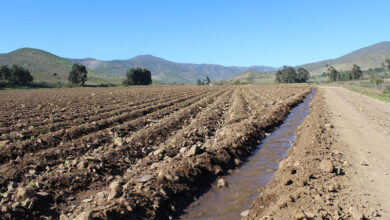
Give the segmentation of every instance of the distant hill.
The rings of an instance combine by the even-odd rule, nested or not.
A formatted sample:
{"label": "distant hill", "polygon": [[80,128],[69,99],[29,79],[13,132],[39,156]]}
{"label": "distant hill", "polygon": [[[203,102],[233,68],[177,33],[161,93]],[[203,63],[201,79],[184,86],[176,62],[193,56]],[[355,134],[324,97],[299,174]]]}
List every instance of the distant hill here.
{"label": "distant hill", "polygon": [[[35,81],[58,82],[66,82],[68,73],[74,63],[80,63],[88,67],[89,77],[88,83],[105,83],[114,82],[119,83],[125,75],[126,70],[135,67],[144,67],[152,71],[152,80],[167,83],[195,83],[197,79],[201,79],[207,76],[216,81],[242,79],[253,77],[258,78],[272,78],[274,73],[278,68],[266,66],[254,66],[248,67],[230,66],[226,66],[211,64],[195,64],[174,62],[150,55],[143,55],[125,60],[117,60],[105,61],[92,58],[78,59],[69,59],[60,57],[42,50],[29,48],[22,48],[6,54],[0,54],[0,65],[9,64],[18,64],[30,70],[34,77]],[[332,65],[339,70],[350,70],[353,64],[357,64],[364,70],[371,68],[380,67],[383,62],[386,58],[390,58],[390,42],[386,41],[354,51],[336,59],[332,59],[301,65],[312,73],[319,73],[326,72],[328,65]],[[57,73],[56,77],[53,73]]]}
{"label": "distant hill", "polygon": [[[30,48],[23,48],[4,54],[0,54],[0,65],[9,65],[16,64],[22,66],[30,71],[34,77],[34,81],[42,81],[52,83],[60,82],[62,83],[67,82],[67,78],[70,71],[74,63],[67,59],[63,58],[42,50]],[[103,74],[99,74],[92,70],[88,69],[89,77],[88,84],[108,83],[116,80],[112,77],[104,76]]]}
{"label": "distant hill", "polygon": [[319,73],[326,72],[327,68],[326,65],[330,65],[334,66],[337,70],[350,70],[353,64],[357,64],[359,66],[364,70],[372,68],[380,67],[386,58],[390,58],[390,41],[386,41],[359,49],[340,57],[335,59],[331,59],[307,64],[301,66],[314,73]]}
{"label": "distant hill", "polygon": [[55,73],[64,75],[69,73],[70,69],[72,68],[73,62],[42,50],[29,48],[23,48],[11,52],[6,54],[0,54],[0,65],[11,64],[15,64],[20,65],[28,69],[33,72],[48,73]]}
{"label": "distant hill", "polygon": [[74,62],[82,64],[89,68],[101,73],[119,76],[124,76],[127,70],[133,67],[144,67],[151,70],[153,79],[161,82],[170,83],[195,83],[197,79],[202,79],[209,75],[211,80],[226,80],[246,70],[270,71],[276,68],[265,66],[239,67],[234,66],[228,67],[220,65],[210,64],[199,64],[179,63],[170,61],[150,55],[141,55],[130,59],[124,60],[101,61],[92,58],[80,59],[70,59]]}
{"label": "distant hill", "polygon": [[269,72],[261,72],[254,70],[247,70],[227,80],[227,82],[232,83],[238,81],[242,83],[250,82],[253,83],[270,83],[274,81],[275,71],[276,71],[280,68],[273,68],[273,71]]}
{"label": "distant hill", "polygon": [[30,48],[23,48],[4,54],[0,54],[0,65],[5,65],[18,64],[28,69],[32,72],[35,81],[42,81],[54,83],[57,82],[66,82],[68,74],[74,63],[84,64],[88,69],[89,75],[88,82],[103,83],[108,83],[114,81],[118,84],[124,76],[127,70],[133,67],[144,67],[152,71],[152,80],[167,83],[195,83],[197,79],[202,79],[209,75],[211,80],[226,80],[246,70],[271,71],[276,68],[265,66],[239,67],[234,66],[228,67],[220,65],[210,64],[199,64],[179,63],[170,61],[150,55],[145,55],[137,56],[133,58],[125,60],[117,60],[105,61],[92,58],[78,59],[67,59],[42,50]]}

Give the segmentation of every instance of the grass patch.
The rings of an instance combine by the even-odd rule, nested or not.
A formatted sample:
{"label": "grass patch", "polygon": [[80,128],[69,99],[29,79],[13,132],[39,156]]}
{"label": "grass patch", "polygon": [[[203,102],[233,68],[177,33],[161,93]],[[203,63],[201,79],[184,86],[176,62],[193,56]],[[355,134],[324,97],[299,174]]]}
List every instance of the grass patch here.
{"label": "grass patch", "polygon": [[373,98],[386,102],[390,103],[390,92],[387,92],[379,91],[375,89],[366,88],[354,86],[343,86],[346,88],[356,92]]}

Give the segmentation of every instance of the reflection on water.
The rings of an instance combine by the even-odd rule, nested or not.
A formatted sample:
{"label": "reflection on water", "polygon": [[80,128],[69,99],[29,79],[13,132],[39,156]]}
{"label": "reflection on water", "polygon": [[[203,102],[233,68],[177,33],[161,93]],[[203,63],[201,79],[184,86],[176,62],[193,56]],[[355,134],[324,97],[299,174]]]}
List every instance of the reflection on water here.
{"label": "reflection on water", "polygon": [[239,168],[233,171],[230,175],[221,177],[230,185],[226,188],[218,188],[215,183],[210,190],[199,198],[186,209],[180,219],[241,219],[240,213],[245,210],[249,209],[251,204],[259,194],[259,188],[266,185],[278,168],[279,162],[285,157],[287,152],[295,138],[295,134],[298,127],[301,124],[308,114],[310,103],[316,92],[313,88],[313,92],[305,98],[304,102],[293,109],[286,119],[284,123],[258,145],[252,156]]}

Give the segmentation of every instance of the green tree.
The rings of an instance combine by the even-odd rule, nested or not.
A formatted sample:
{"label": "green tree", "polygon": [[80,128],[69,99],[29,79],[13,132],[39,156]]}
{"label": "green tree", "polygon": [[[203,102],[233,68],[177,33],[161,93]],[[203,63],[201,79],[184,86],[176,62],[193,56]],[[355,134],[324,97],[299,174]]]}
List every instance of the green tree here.
{"label": "green tree", "polygon": [[11,68],[6,65],[1,66],[0,69],[0,74],[1,78],[0,79],[13,86],[16,85],[22,86],[26,86],[30,85],[33,80],[33,78],[29,71],[29,70],[26,69],[20,66],[14,64],[14,65],[11,66]]}
{"label": "green tree", "polygon": [[211,84],[209,83],[211,82],[209,77],[207,75],[204,81],[204,84],[207,85]]}
{"label": "green tree", "polygon": [[327,75],[328,75],[330,81],[337,81],[339,78],[339,74],[337,70],[332,66],[330,66],[327,71]]}
{"label": "green tree", "polygon": [[6,65],[2,65],[0,68],[0,80],[8,81],[11,77],[11,69]]}
{"label": "green tree", "polygon": [[10,82],[12,75],[12,70],[6,65],[4,65],[0,67],[0,71],[1,79],[2,80],[9,82]]}
{"label": "green tree", "polygon": [[197,79],[197,83],[196,81],[197,85],[203,85],[202,81],[199,79]]}
{"label": "green tree", "polygon": [[87,80],[87,74],[88,74],[87,70],[85,66],[81,64],[75,64],[72,66],[72,70],[69,73],[68,79],[72,84],[79,85],[83,86]]}
{"label": "green tree", "polygon": [[339,80],[346,81],[351,80],[353,79],[352,74],[353,73],[348,71],[346,72],[340,72],[339,75]]}
{"label": "green tree", "polygon": [[12,67],[12,74],[13,84],[16,85],[24,85],[22,86],[29,85],[33,80],[33,78],[28,70],[20,66],[14,65]]}
{"label": "green tree", "polygon": [[305,69],[301,67],[302,68],[298,68],[297,71],[297,79],[294,81],[299,82],[307,82],[307,80],[308,80],[310,76],[309,72]]}
{"label": "green tree", "polygon": [[278,70],[276,73],[275,77],[275,81],[279,83],[291,83],[298,82],[297,79],[297,73],[294,67],[284,66],[282,70]]}
{"label": "green tree", "polygon": [[356,80],[360,78],[360,76],[361,78],[363,74],[361,73],[363,73],[360,68],[360,67],[355,64],[354,63],[351,71],[351,75],[352,79]]}
{"label": "green tree", "polygon": [[386,76],[389,76],[390,72],[390,59],[388,58],[386,58],[384,62],[384,67],[385,67],[387,71]]}
{"label": "green tree", "polygon": [[152,83],[151,73],[148,69],[139,67],[135,67],[137,68],[132,68],[127,71],[126,73],[126,77],[123,81],[122,83],[125,85],[148,85]]}

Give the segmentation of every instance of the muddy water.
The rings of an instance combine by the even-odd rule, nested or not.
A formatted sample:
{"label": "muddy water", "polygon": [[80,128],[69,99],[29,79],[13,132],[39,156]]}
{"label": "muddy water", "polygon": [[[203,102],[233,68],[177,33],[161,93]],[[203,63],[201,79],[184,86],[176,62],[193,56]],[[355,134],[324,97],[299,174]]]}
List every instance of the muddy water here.
{"label": "muddy water", "polygon": [[295,138],[295,134],[298,127],[303,121],[307,117],[311,101],[316,92],[313,88],[313,92],[306,97],[303,103],[293,108],[283,124],[273,132],[258,145],[252,156],[240,167],[227,176],[221,177],[228,183],[229,187],[223,188],[218,188],[215,183],[208,192],[204,194],[200,197],[186,209],[180,219],[219,219],[223,220],[228,219],[241,219],[240,212],[248,210],[251,204],[259,194],[259,189],[266,184],[272,177],[274,173],[278,168],[279,163],[286,155],[287,151],[291,146]]}

